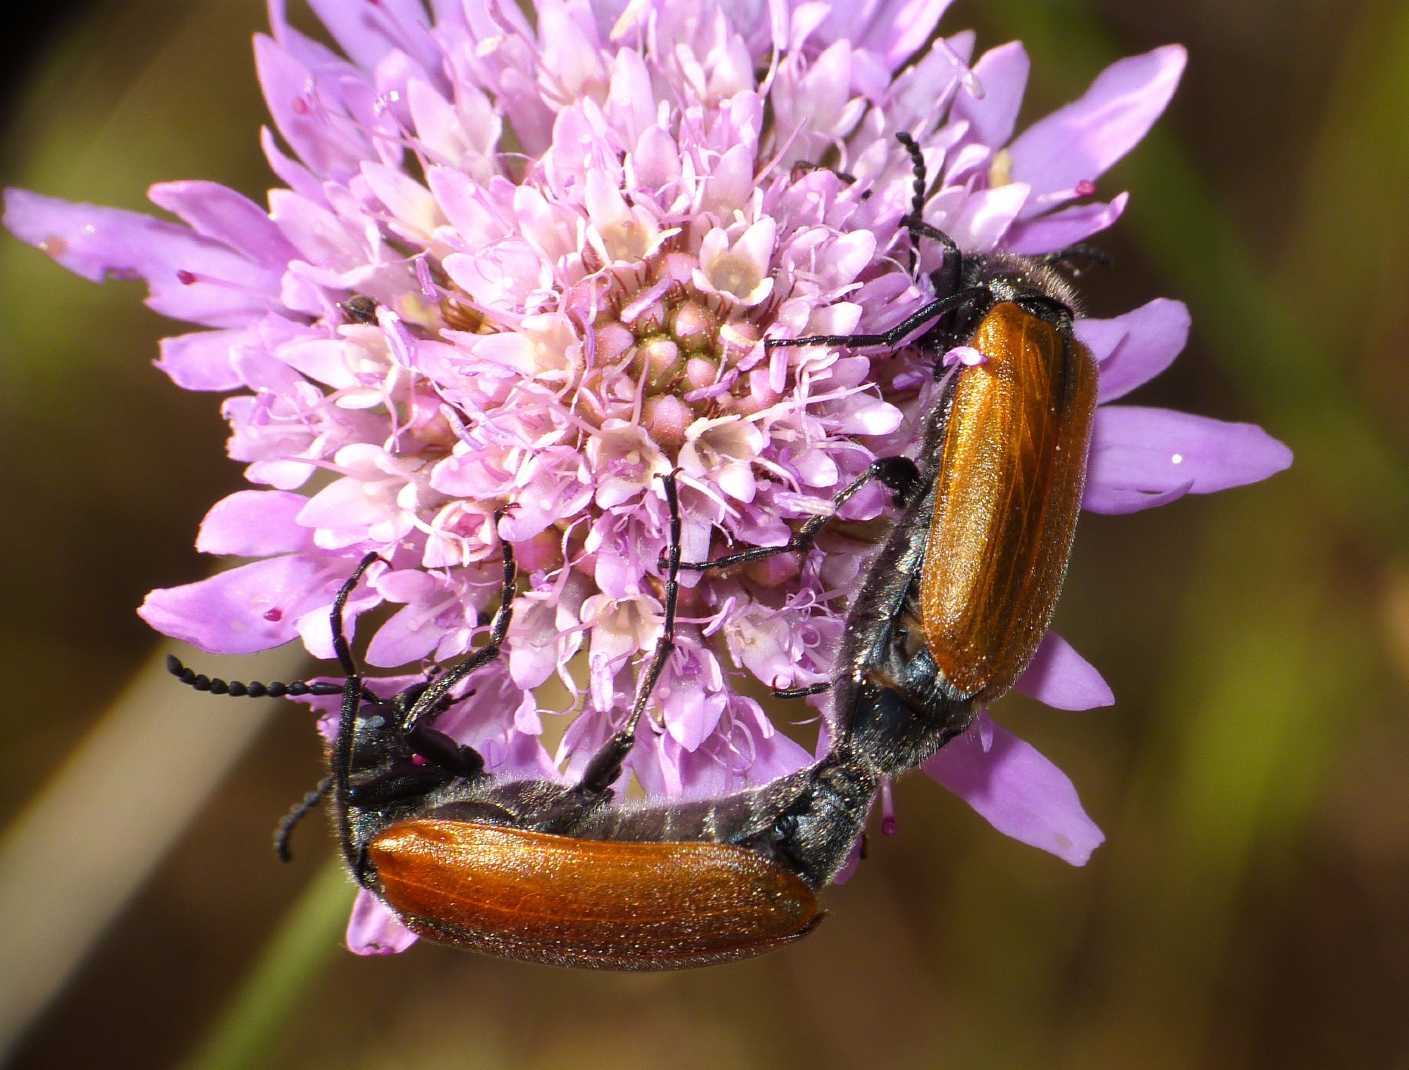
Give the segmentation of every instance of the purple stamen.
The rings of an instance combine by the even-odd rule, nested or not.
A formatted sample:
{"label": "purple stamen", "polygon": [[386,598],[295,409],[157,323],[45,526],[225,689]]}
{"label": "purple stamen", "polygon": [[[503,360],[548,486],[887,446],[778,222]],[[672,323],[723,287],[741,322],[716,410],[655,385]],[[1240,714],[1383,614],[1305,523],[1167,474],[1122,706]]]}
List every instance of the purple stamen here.
{"label": "purple stamen", "polygon": [[439,291],[433,280],[428,261],[428,255],[424,254],[413,258],[414,269],[421,294],[429,301],[439,301]]}

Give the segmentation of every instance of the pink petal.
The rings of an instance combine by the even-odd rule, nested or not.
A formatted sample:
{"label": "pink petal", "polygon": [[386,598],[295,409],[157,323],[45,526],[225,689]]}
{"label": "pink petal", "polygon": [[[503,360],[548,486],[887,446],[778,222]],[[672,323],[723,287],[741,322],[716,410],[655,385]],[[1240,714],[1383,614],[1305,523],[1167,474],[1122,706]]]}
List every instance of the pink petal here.
{"label": "pink petal", "polygon": [[296,523],[296,517],[307,501],[303,495],[291,492],[246,490],[233,493],[215,504],[203,519],[196,540],[196,549],[204,553],[259,557],[313,549],[313,530]]}
{"label": "pink petal", "polygon": [[1108,203],[1093,202],[1075,205],[1033,218],[1018,221],[1009,231],[1007,245],[1010,251],[1024,255],[1033,255],[1058,251],[1079,242],[1111,226],[1122,214],[1129,198],[1128,193],[1121,193]]}
{"label": "pink petal", "polygon": [[1183,47],[1171,44],[1142,55],[1120,60],[1101,73],[1083,97],[1035,123],[1011,144],[1012,178],[1030,184],[1035,196],[1076,187],[1078,183],[1095,180],[1139,142],[1166,107],[1178,83],[1188,57]]}
{"label": "pink petal", "polygon": [[341,116],[329,116],[326,112],[334,107],[335,101],[319,100],[316,104],[310,99],[318,92],[314,75],[306,66],[272,38],[259,34],[254,40],[257,75],[272,117],[280,135],[315,175],[344,182],[356,174],[361,159],[376,156],[359,136],[349,136],[350,123]]}
{"label": "pink petal", "polygon": [[1085,865],[1094,849],[1104,841],[1104,835],[1084,811],[1071,780],[1038,751],[983,715],[967,733],[949,743],[923,765],[925,773],[959,796],[1004,835],[1049,852],[1076,866]]}
{"label": "pink petal", "polygon": [[390,507],[387,502],[368,493],[370,483],[362,478],[349,476],[334,480],[305,501],[299,520],[304,526],[343,529],[373,525],[386,518]]}
{"label": "pink petal", "polygon": [[467,29],[466,15],[464,9],[463,0],[430,0],[430,5],[433,15],[432,21],[435,26],[440,27],[450,26],[460,29]]}
{"label": "pink petal", "polygon": [[1088,480],[1081,508],[1090,512],[1107,515],[1123,515],[1169,504],[1181,498],[1191,490],[1192,482],[1186,482],[1158,492],[1111,486],[1095,486]]}
{"label": "pink petal", "polygon": [[435,199],[428,189],[399,169],[376,162],[367,161],[362,164],[362,175],[373,193],[400,222],[422,234],[429,234],[441,219]]}
{"label": "pink petal", "polygon": [[1016,690],[1054,708],[1066,710],[1082,710],[1113,705],[1115,700],[1112,691],[1096,669],[1088,662],[1063,638],[1050,630],[1043,639],[1033,659],[1014,686]]}
{"label": "pink petal", "polygon": [[247,256],[250,260],[281,271],[297,254],[265,211],[242,195],[216,183],[204,181],[176,181],[153,185],[148,192],[149,199],[160,207],[179,217],[201,235],[219,242]]}
{"label": "pink petal", "polygon": [[1159,298],[1121,316],[1107,320],[1082,319],[1076,322],[1075,334],[1092,352],[1100,366],[1098,399],[1101,403],[1114,400],[1155,377],[1168,367],[1183,349],[1187,341],[1191,323],[1188,308],[1181,302]]}
{"label": "pink petal", "polygon": [[260,129],[260,144],[271,169],[287,186],[308,200],[321,205],[327,202],[319,179],[306,168],[282,151],[273,133],[266,125]]}
{"label": "pink petal", "polygon": [[[759,704],[751,699],[737,696],[731,704],[731,711],[741,724],[752,722],[751,731],[753,738],[753,763],[747,774],[748,783],[762,784],[792,773],[812,763],[814,755],[774,727]],[[817,742],[820,749],[821,738]]]}
{"label": "pink petal", "polygon": [[691,752],[697,750],[701,743],[713,733],[727,705],[727,695],[721,692],[695,694],[675,705],[675,712],[665,719],[666,728],[672,738],[685,750]]}
{"label": "pink petal", "polygon": [[[950,234],[962,249],[984,252],[993,250],[1009,233],[1029,197],[1029,191],[1025,185],[1016,182],[989,189],[975,191],[965,198],[959,215],[948,224]],[[1004,245],[1012,245],[1010,237]]]}
{"label": "pink petal", "polygon": [[[880,5],[877,9],[881,14],[857,42],[866,49],[880,53],[884,63],[893,73],[928,41],[945,10],[952,4],[953,0],[907,0],[903,3]],[[849,5],[834,6],[833,11],[845,11]]]}
{"label": "pink petal", "polygon": [[517,731],[508,731],[503,740],[480,741],[477,745],[486,758],[486,768],[502,780],[519,779],[536,779],[559,780],[560,775],[550,756],[536,735],[527,734]]}
{"label": "pink petal", "polygon": [[336,214],[288,190],[275,189],[270,192],[271,215],[303,257],[314,265],[340,271],[354,271],[365,268],[368,253],[360,243],[361,237]]}
{"label": "pink petal", "polygon": [[346,942],[349,950],[358,955],[380,955],[400,953],[409,947],[419,938],[408,929],[368,890],[360,889],[353,906],[346,934]]}
{"label": "pink petal", "polygon": [[557,626],[555,622],[555,607],[542,598],[521,597],[516,604],[509,631],[508,660],[509,674],[515,685],[526,690],[535,688],[548,679],[558,667],[559,659]]}
{"label": "pink petal", "polygon": [[280,645],[298,637],[297,619],[310,610],[331,603],[333,594],[353,568],[346,559],[295,554],[267,559],[231,569],[199,582],[150,592],[137,613],[150,625],[161,633],[193,644],[211,653],[253,653]]}
{"label": "pink petal", "polygon": [[1210,493],[1264,479],[1291,465],[1292,451],[1254,424],[1225,422],[1170,410],[1132,406],[1106,406],[1098,409],[1093,432],[1084,507],[1095,512],[1128,512],[1142,507],[1141,499],[1130,494],[1152,496],[1143,507],[1165,503],[1172,492]]}
{"label": "pink petal", "polygon": [[981,56],[972,71],[984,88],[984,96],[981,100],[962,92],[957,96],[952,110],[954,115],[968,120],[972,126],[974,136],[983,144],[996,148],[1007,144],[1012,136],[1026,87],[1030,66],[1028,55],[1020,42],[1015,41],[990,50]]}
{"label": "pink petal", "polygon": [[755,739],[754,763],[749,770],[749,782],[760,784],[788,775],[811,763],[812,757],[806,749],[780,732],[772,731]]}
{"label": "pink petal", "polygon": [[681,166],[677,144],[672,136],[659,126],[652,126],[643,131],[636,144],[632,159],[636,168],[638,182],[646,189],[658,189],[676,180],[680,176]]}
{"label": "pink petal", "polygon": [[[420,58],[425,50],[425,12],[420,0],[352,0],[309,0],[309,4],[345,54],[365,70],[372,71],[382,58],[395,47],[406,48],[412,42],[419,46],[415,51]],[[396,32],[399,39],[393,39],[388,31]]]}
{"label": "pink petal", "polygon": [[715,473],[715,480],[720,489],[738,501],[749,502],[753,500],[756,490],[756,482],[749,464],[742,462],[725,464]]}
{"label": "pink petal", "polygon": [[366,658],[369,664],[381,667],[392,667],[407,664],[430,655],[445,636],[447,629],[434,616],[426,612],[426,606],[406,605],[391,616],[377,631],[368,647]]}
{"label": "pink petal", "polygon": [[[969,30],[946,39],[947,47],[932,47],[913,65],[896,77],[888,92],[887,118],[893,129],[912,129],[934,123],[936,99],[965,77],[967,71],[957,63],[967,63],[972,51],[975,35]],[[961,86],[958,91],[962,95],[968,91]]]}
{"label": "pink petal", "polygon": [[253,339],[251,333],[243,328],[197,332],[165,338],[160,341],[160,358],[154,363],[177,385],[187,390],[228,391],[237,389],[244,384],[232,361],[234,347]]}
{"label": "pink petal", "polygon": [[823,272],[820,276],[828,286],[840,287],[851,282],[872,264],[875,255],[876,239],[870,231],[852,231],[837,238],[826,247],[825,259],[820,266]]}
{"label": "pink petal", "polygon": [[279,359],[309,378],[337,389],[355,388],[363,384],[352,367],[357,351],[349,346],[348,342],[340,338],[313,338],[303,341],[294,342],[280,347],[277,355]]}
{"label": "pink petal", "polygon": [[835,429],[840,433],[878,436],[888,434],[898,428],[903,421],[904,415],[901,410],[887,402],[881,401],[869,395],[855,394],[840,403],[839,407],[842,411],[833,417]]}
{"label": "pink petal", "polygon": [[147,305],[165,316],[215,327],[239,327],[263,316],[276,302],[278,275],[260,270],[242,256],[186,228],[137,213],[87,204],[71,203],[18,189],[5,190],[4,225],[21,239],[49,254],[66,268],[95,282],[109,276],[146,279],[150,290]]}

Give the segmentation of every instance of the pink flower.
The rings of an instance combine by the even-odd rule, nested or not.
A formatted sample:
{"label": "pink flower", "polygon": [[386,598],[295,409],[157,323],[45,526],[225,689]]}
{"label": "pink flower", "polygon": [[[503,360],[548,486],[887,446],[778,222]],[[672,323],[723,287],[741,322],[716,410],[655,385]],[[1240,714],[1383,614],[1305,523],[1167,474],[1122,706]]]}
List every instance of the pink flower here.
{"label": "pink flower", "polygon": [[[210,182],[160,183],[150,194],[177,222],[7,190],[5,222],[11,231],[85,277],[142,276],[153,309],[197,328],[164,341],[158,366],[183,388],[229,393],[230,451],[255,487],[216,503],[201,526],[198,549],[257,560],[195,584],[152,592],[139,612],[158,630],[217,652],[253,652],[298,638],[318,657],[331,654],[326,617],[334,590],[369,549],[393,562],[352,599],[353,616],[385,601],[400,607],[373,635],[367,659],[379,667],[456,657],[472,645],[497,597],[498,541],[510,541],[529,571],[504,658],[438,726],[485,750],[491,768],[568,776],[625,712],[636,664],[659,635],[666,512],[657,475],[679,466],[686,560],[708,560],[729,543],[777,545],[874,459],[909,448],[934,377],[915,353],[763,347],[763,337],[886,329],[929,298],[937,247],[908,271],[911,162],[894,135],[914,135],[937,182],[923,214],[968,252],[1046,253],[1085,239],[1118,219],[1127,194],[1094,200],[1100,175],[1138,142],[1169,101],[1185,63],[1176,45],[1113,64],[1080,99],[1014,136],[1029,60],[1016,42],[971,58],[972,34],[928,42],[948,0],[857,5],[539,0],[536,23],[495,1],[315,4],[340,53],[298,33],[271,0],[272,36],[255,39],[257,70],[275,126],[260,142],[279,181],[266,209]],[[630,765],[649,793],[669,797],[720,792],[783,775],[810,761],[740,689],[749,680],[794,687],[825,678],[865,548],[852,544],[738,571],[683,576],[680,634]],[[1289,464],[1289,451],[1255,427],[1133,406],[1108,405],[1097,414],[1085,506],[1122,513],[1261,479]],[[1102,839],[1063,773],[985,717],[924,767],[1004,832],[1080,865]],[[1114,401],[1163,370],[1183,347],[1190,321],[1183,304],[1159,299],[1111,321],[1079,320],[1076,331],[1101,363],[1101,401]],[[1111,703],[1100,675],[1060,637],[1049,635],[1018,688],[1060,709]],[[555,674],[571,684],[573,721],[556,758],[544,751],[532,689]],[[356,950],[400,950],[406,939],[365,896],[349,933]],[[845,516],[872,519],[888,509],[879,491],[857,495]],[[838,171],[798,167],[825,157]]]}

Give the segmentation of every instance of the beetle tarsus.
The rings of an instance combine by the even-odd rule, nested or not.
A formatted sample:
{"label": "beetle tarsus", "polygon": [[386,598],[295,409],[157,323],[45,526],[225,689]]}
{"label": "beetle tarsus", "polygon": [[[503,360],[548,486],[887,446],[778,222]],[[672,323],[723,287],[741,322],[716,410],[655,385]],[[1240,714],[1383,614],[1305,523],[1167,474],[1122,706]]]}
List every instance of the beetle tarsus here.
{"label": "beetle tarsus", "polygon": [[920,481],[920,471],[913,461],[903,457],[888,457],[875,460],[833,498],[828,512],[813,516],[804,521],[786,543],[776,546],[756,547],[702,562],[678,562],[680,570],[701,571],[728,568],[761,560],[780,554],[802,552],[810,549],[821,530],[836,517],[841,508],[872,480],[878,479],[891,490],[897,507],[910,498]]}
{"label": "beetle tarsus", "polygon": [[770,692],[775,699],[790,700],[801,699],[823,693],[829,690],[832,686],[829,681],[796,688],[775,688]]}

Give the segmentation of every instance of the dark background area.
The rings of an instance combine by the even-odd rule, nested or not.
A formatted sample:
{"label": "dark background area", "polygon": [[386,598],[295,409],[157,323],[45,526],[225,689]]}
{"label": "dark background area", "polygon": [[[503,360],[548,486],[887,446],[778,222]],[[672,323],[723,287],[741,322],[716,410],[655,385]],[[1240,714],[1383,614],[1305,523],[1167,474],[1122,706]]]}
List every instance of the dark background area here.
{"label": "dark background area", "polygon": [[[347,886],[330,873],[332,847],[315,823],[303,831],[297,863],[279,867],[267,846],[274,819],[317,778],[320,749],[299,709],[283,709],[245,752],[234,742],[130,899],[94,868],[19,905],[6,922],[43,938],[57,906],[88,898],[113,912],[76,954],[70,979],[23,1032],[1,1037],[15,1066],[162,1066],[198,1056],[202,1065],[321,1066],[803,1065],[1409,1067],[1409,558],[1409,420],[1409,267],[1409,15],[1402,3],[959,1],[943,27],[976,26],[982,48],[1021,37],[1034,57],[1028,119],[1076,96],[1108,60],[1174,40],[1190,46],[1190,70],[1158,132],[1101,185],[1134,192],[1126,217],[1102,239],[1117,267],[1087,277],[1092,313],[1109,316],[1163,294],[1191,304],[1195,334],[1175,368],[1129,400],[1261,423],[1296,450],[1296,467],[1268,483],[1129,517],[1085,517],[1057,624],[1102,670],[1118,695],[1115,709],[1068,715],[1009,698],[996,713],[1070,772],[1109,841],[1081,871],[1001,837],[933,784],[916,777],[898,786],[900,836],[879,839],[856,880],[827,894],[831,918],[803,944],[761,960],[672,976],[595,975],[504,963],[422,945],[395,959],[359,960],[339,948]],[[87,284],[7,237],[0,239],[0,483],[6,510],[6,611],[0,619],[9,718],[0,762],[1,860],[86,740],[124,714],[164,645],[132,613],[145,592],[201,574],[191,538],[207,505],[242,484],[224,453],[218,396],[180,392],[150,365],[168,324],[141,307],[136,283]],[[140,210],[150,182],[213,177],[260,200],[271,183],[255,139],[264,114],[247,41],[265,19],[253,0],[110,0],[8,14],[0,183]],[[166,787],[190,773],[182,750],[146,745],[65,826],[58,847],[81,862],[101,814],[128,785],[148,812],[170,815]],[[258,712],[170,687],[155,714],[216,732]],[[0,866],[0,887],[43,888],[43,876]],[[0,991],[39,965],[4,955]],[[147,821],[125,824],[118,850],[149,841]]]}

